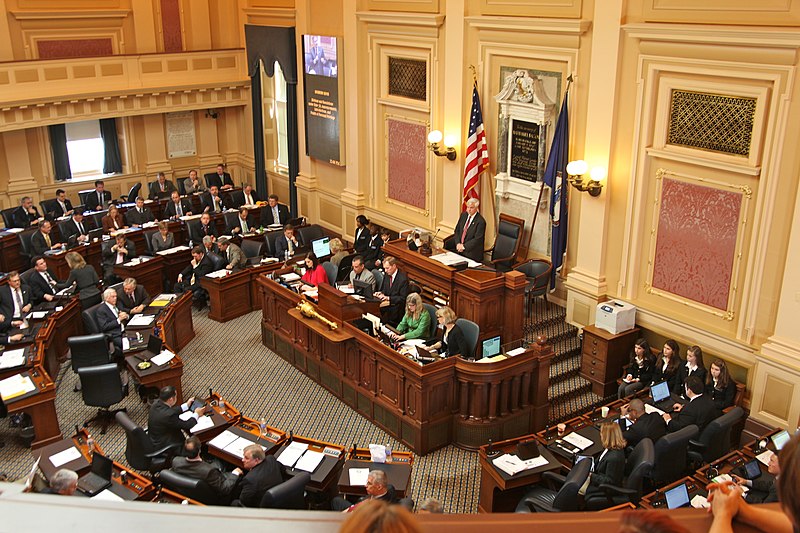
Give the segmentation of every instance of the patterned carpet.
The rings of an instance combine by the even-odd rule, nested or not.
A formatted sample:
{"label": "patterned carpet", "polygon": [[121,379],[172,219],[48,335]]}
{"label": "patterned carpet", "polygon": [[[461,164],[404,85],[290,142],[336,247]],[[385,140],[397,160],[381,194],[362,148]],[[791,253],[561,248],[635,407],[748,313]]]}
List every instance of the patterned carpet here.
{"label": "patterned carpet", "polygon": [[[205,396],[211,387],[250,418],[265,417],[270,425],[296,434],[344,445],[378,443],[390,445],[395,451],[407,449],[260,343],[260,312],[254,312],[221,325],[207,318],[207,311],[195,312],[193,316],[197,337],[180,353],[184,361],[183,389],[185,399],[192,395]],[[600,400],[588,391],[588,383],[577,375],[580,364],[580,343],[575,329],[564,323],[564,309],[541,300],[536,303],[532,315],[537,319],[526,324],[526,336],[531,341],[541,334],[555,344],[557,354],[551,372],[551,423],[567,418]],[[450,446],[422,457],[416,456],[409,493],[417,502],[429,496],[440,500],[449,513],[473,513],[477,511],[480,473],[476,454]],[[76,377],[66,363],[58,376],[56,406],[63,435],[73,434],[74,427],[92,416],[96,410],[84,406],[80,394],[72,391]],[[0,426],[0,438],[7,444],[0,451],[0,470],[13,480],[24,476],[32,464],[30,450],[24,447],[15,430],[4,421]],[[95,439],[110,457],[124,464],[125,435],[119,425],[112,425],[104,436],[94,431]],[[142,425],[146,424],[147,406],[140,402],[137,395],[131,394],[118,406],[126,407],[132,419]]]}

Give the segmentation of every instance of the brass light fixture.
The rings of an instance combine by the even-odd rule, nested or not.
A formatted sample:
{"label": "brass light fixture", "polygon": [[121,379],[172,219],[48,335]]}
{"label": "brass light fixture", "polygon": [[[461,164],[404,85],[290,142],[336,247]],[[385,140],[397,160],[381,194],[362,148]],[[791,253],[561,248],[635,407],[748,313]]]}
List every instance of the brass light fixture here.
{"label": "brass light fixture", "polygon": [[603,185],[602,181],[606,176],[606,170],[602,167],[592,167],[590,174],[590,178],[586,180],[582,179],[588,170],[588,164],[583,160],[576,160],[568,163],[566,169],[568,176],[568,182],[579,191],[584,192],[588,192],[591,197],[598,197],[601,193]]}
{"label": "brass light fixture", "polygon": [[[454,147],[456,143],[455,137],[451,135],[443,136],[442,132],[438,130],[432,130],[428,135],[429,147],[435,155],[442,157],[447,157],[448,160],[453,161],[456,159],[457,155],[456,150]],[[444,140],[444,149],[442,149],[439,144]]]}

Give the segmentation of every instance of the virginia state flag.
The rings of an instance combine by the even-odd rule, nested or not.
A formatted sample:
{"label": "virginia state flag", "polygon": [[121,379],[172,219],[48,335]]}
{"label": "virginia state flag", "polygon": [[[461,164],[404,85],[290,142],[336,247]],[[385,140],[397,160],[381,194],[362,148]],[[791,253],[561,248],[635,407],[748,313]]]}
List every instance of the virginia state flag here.
{"label": "virginia state flag", "polygon": [[553,267],[551,274],[550,287],[551,291],[555,289],[557,272],[562,268],[567,245],[568,217],[566,167],[569,160],[569,145],[568,90],[564,96],[562,107],[560,111],[544,175],[544,181],[551,189],[551,197],[550,212],[552,228],[551,241],[551,260]]}

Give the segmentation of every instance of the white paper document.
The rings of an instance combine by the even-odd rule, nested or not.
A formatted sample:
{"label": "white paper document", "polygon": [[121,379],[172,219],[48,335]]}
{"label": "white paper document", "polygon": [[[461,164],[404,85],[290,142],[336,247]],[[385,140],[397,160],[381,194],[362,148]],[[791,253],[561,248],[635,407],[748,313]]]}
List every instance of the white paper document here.
{"label": "white paper document", "polygon": [[29,319],[37,320],[42,319],[46,317],[48,313],[48,311],[37,311],[30,313],[28,316]]}
{"label": "white paper document", "polygon": [[164,350],[159,354],[151,358],[149,361],[157,366],[160,366],[165,364],[172,360],[176,355],[168,350]]}
{"label": "white paper document", "polygon": [[377,463],[386,463],[386,448],[384,445],[374,444],[369,444],[369,448],[371,457],[371,461]]}
{"label": "white paper document", "polygon": [[645,404],[644,406],[645,408],[645,412],[649,414],[650,413],[656,413],[660,415],[664,415],[664,411],[661,410],[656,407],[649,404]]}
{"label": "white paper document", "polygon": [[0,369],[12,368],[14,367],[23,365],[25,362],[24,348],[19,348],[21,349],[7,350],[0,355]]}
{"label": "white paper document", "polygon": [[288,446],[286,447],[277,459],[280,463],[287,467],[293,467],[298,460],[308,448],[308,444],[293,442]]}
{"label": "white paper document", "polygon": [[510,357],[516,356],[521,354],[525,352],[526,348],[524,347],[521,347],[514,349],[507,352],[506,355]]}
{"label": "white paper document", "polygon": [[347,285],[340,285],[336,288],[340,291],[345,294],[354,294],[354,288]]}
{"label": "white paper document", "polygon": [[229,274],[228,270],[223,268],[223,269],[218,270],[205,275],[207,276],[205,277],[212,278],[220,278],[224,277]]}
{"label": "white paper document", "polygon": [[214,425],[212,418],[209,416],[199,416],[197,423],[190,430],[191,433],[196,433],[213,427]]}
{"label": "white paper document", "polygon": [[228,430],[226,430],[221,433],[208,442],[209,445],[221,450],[239,438],[236,434],[233,433]]}
{"label": "white paper document", "polygon": [[79,450],[74,446],[52,455],[49,459],[55,468],[59,468],[63,465],[80,458],[81,454]]}
{"label": "white paper document", "polygon": [[169,255],[185,250],[189,250],[190,248],[188,246],[182,245],[180,246],[179,246],[157,252],[158,255],[163,255],[161,256]]}
{"label": "white paper document", "polygon": [[705,497],[697,493],[690,501],[690,505],[694,508],[700,509],[701,508],[707,508],[711,506]]}
{"label": "white paper document", "polygon": [[349,484],[352,486],[365,486],[367,481],[368,476],[370,469],[368,468],[349,468]]}
{"label": "white paper document", "polygon": [[325,453],[307,450],[297,462],[294,468],[312,473],[313,473],[325,457]]}
{"label": "white paper document", "polygon": [[281,279],[285,282],[289,282],[299,280],[301,279],[300,275],[296,273],[292,272],[289,273],[281,275]]}
{"label": "white paper document", "polygon": [[254,443],[254,442],[244,437],[239,437],[223,449],[227,452],[240,458],[243,458],[243,453],[245,448],[250,445]]}
{"label": "white paper document", "polygon": [[124,501],[124,499],[110,490],[106,489],[95,495],[91,497],[92,500],[109,501]]}
{"label": "white paper document", "polygon": [[548,460],[541,456],[524,461],[519,458],[518,456],[510,454],[505,454],[495,458],[492,462],[497,468],[512,476],[520,472],[542,466],[548,464]]}
{"label": "white paper document", "polygon": [[438,254],[432,255],[429,257],[447,266],[462,262],[467,262],[468,267],[472,268],[480,266],[482,264],[450,251]]}
{"label": "white paper document", "polygon": [[573,445],[583,451],[588,448],[594,444],[592,440],[585,437],[575,432],[573,432],[563,437],[563,440]]}
{"label": "white paper document", "polygon": [[766,466],[770,465],[769,464],[770,459],[774,452],[770,451],[771,450],[767,450],[756,456],[756,459]]}
{"label": "white paper document", "polygon": [[155,315],[147,315],[137,314],[132,317],[129,321],[127,325],[129,327],[145,327],[151,325],[155,319]]}
{"label": "white paper document", "polygon": [[22,374],[18,374],[0,381],[0,396],[5,401],[21,396],[29,392],[36,390],[36,386],[29,376],[23,376]]}

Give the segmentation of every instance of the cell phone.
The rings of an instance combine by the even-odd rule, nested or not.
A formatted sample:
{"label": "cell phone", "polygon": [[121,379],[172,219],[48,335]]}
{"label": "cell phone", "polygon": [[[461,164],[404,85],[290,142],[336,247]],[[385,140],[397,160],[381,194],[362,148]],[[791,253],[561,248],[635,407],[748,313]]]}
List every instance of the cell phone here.
{"label": "cell phone", "polygon": [[199,401],[196,398],[188,410],[192,411],[196,410],[196,409],[201,407],[205,407],[205,402]]}

